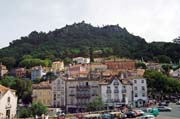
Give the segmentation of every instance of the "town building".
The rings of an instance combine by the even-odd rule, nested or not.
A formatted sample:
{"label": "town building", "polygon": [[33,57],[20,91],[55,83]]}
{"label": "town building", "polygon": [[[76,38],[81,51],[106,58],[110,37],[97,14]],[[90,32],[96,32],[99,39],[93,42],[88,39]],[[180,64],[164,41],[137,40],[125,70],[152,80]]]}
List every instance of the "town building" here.
{"label": "town building", "polygon": [[68,71],[69,78],[70,77],[78,77],[82,74],[87,74],[88,72],[88,68],[86,64],[77,64],[79,65],[75,65],[69,66]]}
{"label": "town building", "polygon": [[9,119],[14,118],[16,114],[17,104],[17,96],[15,94],[15,90],[10,89],[1,85],[0,86],[0,119],[6,118]]}
{"label": "town building", "polygon": [[112,109],[116,107],[121,107],[119,106],[125,105],[132,104],[132,87],[130,81],[126,80],[123,80],[117,77],[114,77],[110,79],[101,80],[99,83],[99,84],[101,88],[101,94],[102,100],[106,105],[107,103],[107,108]]}
{"label": "town building", "polygon": [[0,63],[0,78],[7,74],[8,72],[8,71],[5,65],[2,65],[2,63]]}
{"label": "town building", "polygon": [[37,78],[42,78],[42,76],[46,74],[42,67],[43,66],[35,66],[37,67],[33,67],[31,70],[31,80],[35,80]]}
{"label": "town building", "polygon": [[32,94],[33,102],[40,102],[46,106],[51,107],[52,105],[52,89],[51,85],[47,80],[46,82],[42,82],[38,84],[33,84],[32,89],[33,87]]}
{"label": "town building", "polygon": [[162,64],[150,62],[145,64],[147,65],[146,66],[148,70],[154,70],[161,71],[162,70],[161,65]]}
{"label": "town building", "polygon": [[15,72],[16,72],[16,77],[17,77],[21,78],[26,76],[26,72],[25,68],[17,68]]}
{"label": "town building", "polygon": [[134,106],[139,107],[140,107],[144,106],[147,102],[148,98],[147,93],[147,83],[145,78],[141,77],[132,77],[131,80],[133,92],[133,98]]}
{"label": "town building", "polygon": [[62,61],[63,62],[59,61],[55,61],[57,62],[53,62],[51,67],[53,72],[59,72],[64,70],[64,62]]}
{"label": "town building", "polygon": [[98,96],[100,96],[100,90],[98,82],[100,81],[96,80],[82,79],[81,78],[79,79],[67,79],[66,82],[66,111],[72,113],[85,111],[86,109],[87,104]]}
{"label": "town building", "polygon": [[171,71],[170,74],[171,76],[176,78],[180,78],[180,68],[176,69],[175,71]]}
{"label": "town building", "polygon": [[90,62],[90,58],[78,57],[74,58],[73,57],[73,62],[74,62],[78,64],[89,64]]}
{"label": "town building", "polygon": [[135,68],[135,61],[131,60],[130,60],[122,59],[124,60],[114,61],[107,61],[103,64],[106,64],[108,69],[117,70],[134,70]]}
{"label": "town building", "polygon": [[53,101],[52,99],[53,103],[52,101],[53,107],[60,108],[62,109],[60,110],[65,110],[65,92],[66,94],[65,89],[65,82],[63,78],[64,77],[59,76],[61,77],[59,77],[52,82],[52,97]]}

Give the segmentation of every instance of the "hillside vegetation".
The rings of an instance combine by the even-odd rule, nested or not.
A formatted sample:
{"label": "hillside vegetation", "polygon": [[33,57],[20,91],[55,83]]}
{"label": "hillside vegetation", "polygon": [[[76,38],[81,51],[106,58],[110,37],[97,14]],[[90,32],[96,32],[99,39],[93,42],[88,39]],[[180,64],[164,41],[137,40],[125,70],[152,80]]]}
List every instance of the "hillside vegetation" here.
{"label": "hillside vegetation", "polygon": [[12,41],[9,46],[4,48],[0,49],[0,61],[10,66],[17,67],[22,59],[23,56],[28,55],[32,56],[34,58],[38,58],[43,60],[48,59],[53,61],[58,59],[65,60],[67,63],[71,58],[79,56],[83,56],[85,57],[89,56],[89,50],[91,47],[94,52],[94,57],[105,57],[114,55],[120,57],[124,57],[132,59],[143,59],[146,61],[150,61],[163,62],[163,63],[172,61],[173,62],[178,62],[180,58],[180,45],[172,43],[158,42],[148,43],[142,38],[129,33],[126,28],[122,28],[118,25],[108,25],[101,27],[95,27],[91,25],[86,23],[84,21],[80,23],[75,23],[71,25],[67,25],[63,28],[54,30],[47,33],[34,31],[27,36],[22,37],[19,39]]}

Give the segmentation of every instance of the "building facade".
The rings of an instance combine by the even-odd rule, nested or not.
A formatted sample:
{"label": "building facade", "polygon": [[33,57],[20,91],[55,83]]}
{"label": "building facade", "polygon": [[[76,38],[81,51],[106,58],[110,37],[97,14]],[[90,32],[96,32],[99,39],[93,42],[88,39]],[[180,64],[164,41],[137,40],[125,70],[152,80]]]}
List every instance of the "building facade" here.
{"label": "building facade", "polygon": [[7,119],[14,118],[16,114],[17,104],[17,96],[15,94],[15,90],[12,90],[1,85],[0,86],[0,119],[7,118]]}
{"label": "building facade", "polygon": [[42,66],[35,66],[37,67],[33,67],[31,70],[31,80],[35,80],[36,78],[40,78],[44,75],[46,74],[43,70]]}
{"label": "building facade", "polygon": [[138,78],[134,78],[130,81],[132,82],[133,96],[134,106],[139,107],[141,107],[145,105],[148,100],[147,91],[147,84],[146,79],[141,77],[136,77]]}
{"label": "building facade", "polygon": [[74,58],[73,57],[73,62],[76,62],[78,64],[89,64],[90,62],[90,58],[78,57]]}
{"label": "building facade", "polygon": [[17,68],[15,72],[16,72],[16,77],[23,78],[21,77],[25,77],[26,73],[26,72],[25,68]]}
{"label": "building facade", "polygon": [[109,106],[107,107],[113,109],[114,107],[118,107],[122,105],[127,105],[132,103],[132,89],[130,84],[129,81],[125,80],[127,81],[120,80],[119,78],[115,77],[114,77],[110,80],[106,80],[100,81],[101,93],[102,101]]}
{"label": "building facade", "polygon": [[59,72],[63,70],[64,70],[64,62],[62,61],[63,62],[59,61],[55,61],[57,62],[53,62],[51,67],[53,72]]}
{"label": "building facade", "polygon": [[58,77],[57,79],[52,82],[52,97],[53,101],[52,99],[53,103],[53,107],[57,107],[63,109],[61,110],[65,110],[65,82],[63,78],[62,77]]}
{"label": "building facade", "polygon": [[86,80],[82,79],[84,80],[78,79],[70,79],[72,80],[68,79],[70,80],[66,80],[66,111],[72,113],[85,111],[86,109],[87,104],[98,96],[100,96],[100,87],[99,89],[98,81],[96,80],[88,80],[88,79]]}
{"label": "building facade", "polygon": [[123,60],[119,61],[108,61],[104,63],[107,65],[108,69],[119,70],[134,70],[135,68],[135,61],[131,60]]}
{"label": "building facade", "polygon": [[42,82],[38,84],[33,84],[32,88],[33,88],[32,92],[33,102],[40,102],[46,106],[51,107],[52,105],[52,88],[50,83],[48,82]]}

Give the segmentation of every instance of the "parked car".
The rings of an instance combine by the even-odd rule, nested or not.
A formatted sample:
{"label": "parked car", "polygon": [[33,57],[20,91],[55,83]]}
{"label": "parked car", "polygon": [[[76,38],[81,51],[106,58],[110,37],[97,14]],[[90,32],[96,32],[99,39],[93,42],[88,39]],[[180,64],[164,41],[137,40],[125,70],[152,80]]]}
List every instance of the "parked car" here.
{"label": "parked car", "polygon": [[156,116],[152,115],[148,114],[150,115],[145,115],[140,117],[139,119],[155,119],[155,117]]}
{"label": "parked car", "polygon": [[135,118],[136,117],[136,113],[134,111],[130,111],[125,113],[128,119],[129,118]]}
{"label": "parked car", "polygon": [[180,101],[179,99],[176,103],[176,105],[180,105]]}
{"label": "parked car", "polygon": [[159,109],[157,108],[145,108],[141,110],[147,114],[151,114],[155,116],[159,115]]}
{"label": "parked car", "polygon": [[141,116],[145,113],[141,110],[134,110],[134,112],[135,112],[137,116]]}
{"label": "parked car", "polygon": [[160,111],[171,111],[173,109],[171,107],[165,106],[161,106],[157,107],[159,110]]}

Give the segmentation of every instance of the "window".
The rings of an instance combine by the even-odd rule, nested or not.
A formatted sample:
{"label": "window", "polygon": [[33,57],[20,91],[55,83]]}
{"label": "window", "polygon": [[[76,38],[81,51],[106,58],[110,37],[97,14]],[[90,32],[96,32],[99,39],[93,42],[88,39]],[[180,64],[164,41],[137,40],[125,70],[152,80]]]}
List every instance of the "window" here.
{"label": "window", "polygon": [[142,97],[145,97],[145,93],[142,93]]}
{"label": "window", "polygon": [[134,83],[137,83],[136,79],[135,81],[134,79]]}
{"label": "window", "polygon": [[145,90],[145,88],[146,87],[142,86],[142,90]]}
{"label": "window", "polygon": [[10,103],[10,97],[8,97],[7,102]]}
{"label": "window", "polygon": [[135,93],[135,97],[138,97],[138,95],[139,94]]}
{"label": "window", "polygon": [[134,87],[134,90],[137,90],[137,87]]}
{"label": "window", "polygon": [[144,80],[141,80],[141,83],[144,83]]}

